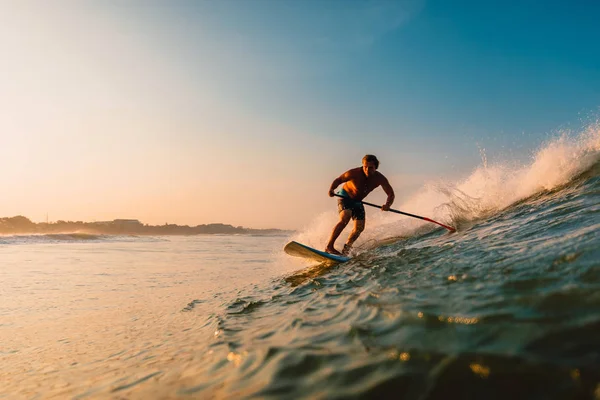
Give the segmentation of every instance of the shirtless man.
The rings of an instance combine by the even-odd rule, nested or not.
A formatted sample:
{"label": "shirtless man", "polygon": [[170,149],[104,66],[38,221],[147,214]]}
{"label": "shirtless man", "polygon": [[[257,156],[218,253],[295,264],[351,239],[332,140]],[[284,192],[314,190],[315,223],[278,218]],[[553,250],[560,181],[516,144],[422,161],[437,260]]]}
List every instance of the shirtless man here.
{"label": "shirtless man", "polygon": [[[332,254],[340,255],[342,254],[347,255],[351,249],[352,245],[359,237],[365,226],[365,212],[364,205],[360,202],[372,191],[380,185],[387,195],[387,202],[380,208],[384,211],[388,211],[393,202],[395,197],[394,192],[386,177],[377,170],[379,163],[378,159],[373,155],[366,155],[362,160],[362,167],[351,169],[347,171],[333,181],[328,193],[330,197],[334,197],[334,191],[340,184],[344,184],[339,194],[347,198],[338,198],[338,207],[340,219],[332,231],[330,238],[325,251]],[[335,242],[352,217],[354,221],[354,227],[345,244],[342,253],[336,250],[334,246]]]}

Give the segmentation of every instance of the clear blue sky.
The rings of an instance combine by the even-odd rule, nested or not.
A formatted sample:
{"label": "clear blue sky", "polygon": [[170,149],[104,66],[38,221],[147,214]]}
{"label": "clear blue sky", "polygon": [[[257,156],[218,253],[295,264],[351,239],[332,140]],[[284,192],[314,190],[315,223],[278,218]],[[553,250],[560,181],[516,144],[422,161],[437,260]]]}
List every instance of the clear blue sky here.
{"label": "clear blue sky", "polygon": [[0,81],[6,95],[2,104],[9,117],[0,126],[10,145],[0,152],[3,181],[11,190],[0,203],[1,215],[21,214],[40,220],[48,212],[57,219],[84,219],[138,218],[146,222],[192,224],[221,222],[247,226],[297,228],[318,213],[336,207],[326,195],[331,180],[347,169],[358,165],[364,153],[378,154],[384,171],[402,198],[428,179],[442,179],[467,173],[480,163],[479,146],[490,156],[524,159],[548,137],[563,127],[577,128],[597,116],[600,103],[600,3],[596,1],[448,1],[268,0],[177,1],[29,2],[0,5],[0,36],[7,62]]}
{"label": "clear blue sky", "polygon": [[[597,109],[600,98],[600,30],[597,17],[600,13],[600,3],[592,1],[568,2],[548,1],[451,1],[406,2],[398,1],[267,1],[210,2],[188,7],[185,21],[207,20],[216,40],[220,37],[237,43],[239,52],[246,50],[267,63],[267,72],[253,71],[246,76],[228,76],[233,82],[252,87],[247,100],[253,112],[272,114],[307,130],[322,131],[321,118],[329,117],[328,133],[340,139],[362,138],[369,133],[401,145],[406,138],[417,144],[464,142],[465,137],[498,137],[503,132],[510,144],[515,137],[521,143],[521,133],[542,134],[578,117],[578,113]],[[214,18],[199,17],[208,11]],[[273,76],[271,68],[279,71]]]}

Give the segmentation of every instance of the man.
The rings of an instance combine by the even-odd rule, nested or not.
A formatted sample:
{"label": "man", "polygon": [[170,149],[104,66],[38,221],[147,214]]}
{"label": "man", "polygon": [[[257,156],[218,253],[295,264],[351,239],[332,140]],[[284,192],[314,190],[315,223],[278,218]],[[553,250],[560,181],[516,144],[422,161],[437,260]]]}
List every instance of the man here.
{"label": "man", "polygon": [[[387,202],[380,208],[384,211],[388,211],[393,202],[395,197],[394,192],[386,177],[378,171],[379,161],[374,155],[365,155],[362,160],[362,167],[351,169],[347,171],[333,181],[328,193],[330,197],[334,197],[334,191],[340,184],[344,184],[339,194],[346,198],[338,198],[338,207],[340,219],[332,231],[330,238],[325,251],[332,254],[341,255],[347,255],[350,251],[353,244],[359,237],[365,226],[365,211],[364,206],[361,202],[369,193],[379,186],[381,186],[387,195]],[[350,220],[354,219],[354,227],[345,244],[342,253],[336,250],[334,246],[335,242]]]}

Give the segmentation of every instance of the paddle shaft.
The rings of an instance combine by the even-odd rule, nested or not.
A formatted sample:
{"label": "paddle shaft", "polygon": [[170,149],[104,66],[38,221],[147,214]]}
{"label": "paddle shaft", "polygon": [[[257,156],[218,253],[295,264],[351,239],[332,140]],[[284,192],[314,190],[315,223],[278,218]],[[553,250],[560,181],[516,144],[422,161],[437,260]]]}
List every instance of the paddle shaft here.
{"label": "paddle shaft", "polygon": [[[452,232],[456,232],[456,229],[433,220],[428,218],[393,209],[390,208],[388,211],[415,218],[416,218],[439,225],[447,229]],[[381,209],[382,206],[363,201],[357,201],[359,202],[365,205],[366,205]],[[348,198],[347,196],[339,195],[341,194],[334,193],[335,196],[343,198]]]}

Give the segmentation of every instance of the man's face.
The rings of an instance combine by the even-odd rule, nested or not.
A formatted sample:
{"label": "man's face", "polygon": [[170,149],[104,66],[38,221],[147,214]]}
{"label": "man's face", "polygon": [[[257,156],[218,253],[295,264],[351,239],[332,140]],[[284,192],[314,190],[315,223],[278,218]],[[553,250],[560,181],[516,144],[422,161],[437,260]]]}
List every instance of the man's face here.
{"label": "man's face", "polygon": [[366,176],[368,177],[374,174],[376,170],[375,163],[373,162],[365,162],[367,161],[363,162],[363,170]]}

